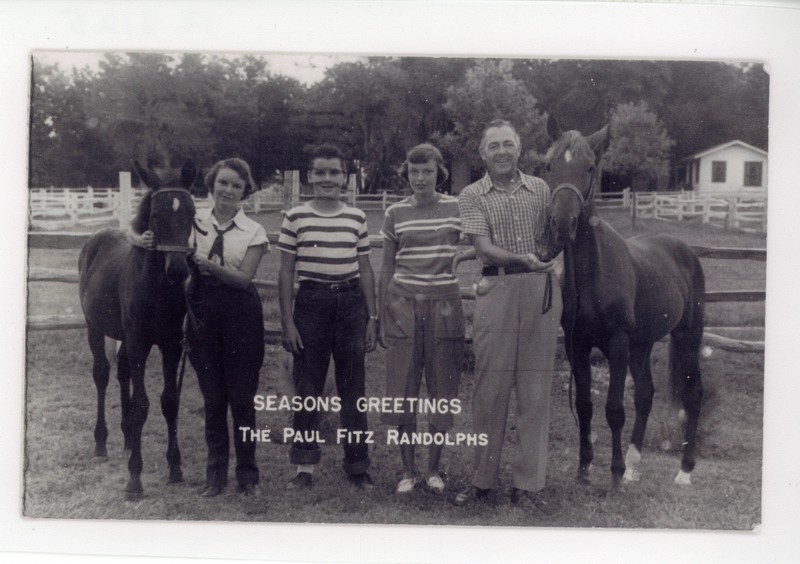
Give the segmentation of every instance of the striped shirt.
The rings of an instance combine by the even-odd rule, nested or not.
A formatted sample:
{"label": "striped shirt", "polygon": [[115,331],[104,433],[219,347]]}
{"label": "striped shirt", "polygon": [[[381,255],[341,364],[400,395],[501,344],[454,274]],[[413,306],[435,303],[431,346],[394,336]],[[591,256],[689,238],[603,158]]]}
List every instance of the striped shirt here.
{"label": "striped shirt", "polygon": [[489,236],[493,244],[516,254],[524,254],[535,253],[542,261],[551,258],[546,227],[550,191],[548,186],[542,179],[519,172],[511,190],[507,191],[495,188],[488,174],[476,182],[468,186],[460,193],[459,206],[464,232],[471,235]]}
{"label": "striped shirt", "polygon": [[309,204],[303,204],[289,210],[284,217],[277,245],[279,251],[296,254],[296,272],[298,281],[307,280],[331,283],[345,281],[359,276],[358,255],[368,255],[371,251],[366,218],[362,210],[346,205],[334,214],[324,214],[314,210]]}
{"label": "striped shirt", "polygon": [[381,234],[388,240],[394,242],[397,246],[393,279],[402,289],[419,293],[447,293],[458,292],[457,280],[452,271],[452,260],[457,250],[457,244],[462,230],[458,209],[458,200],[450,196],[443,196],[433,204],[421,207],[416,204],[416,199],[412,196],[393,205],[387,209]]}

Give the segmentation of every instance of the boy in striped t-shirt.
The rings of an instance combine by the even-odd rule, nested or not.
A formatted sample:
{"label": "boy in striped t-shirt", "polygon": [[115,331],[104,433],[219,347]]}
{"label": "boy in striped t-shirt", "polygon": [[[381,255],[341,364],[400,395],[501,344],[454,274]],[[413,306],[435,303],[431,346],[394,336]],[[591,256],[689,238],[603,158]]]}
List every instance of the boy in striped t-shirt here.
{"label": "boy in striped t-shirt", "polygon": [[[403,475],[396,488],[397,494],[411,493],[418,481],[412,437],[416,432],[416,410],[412,403],[419,395],[424,371],[428,398],[448,404],[429,415],[429,433],[441,436],[453,427],[463,357],[464,323],[459,287],[452,266],[461,232],[461,225],[457,199],[436,192],[436,187],[448,178],[441,153],[429,143],[411,148],[399,172],[412,188],[413,195],[390,207],[386,213],[382,230],[385,239],[384,257],[379,286],[379,321],[380,341],[386,348],[386,397],[403,399],[404,410],[383,414],[382,421],[398,427]],[[434,440],[429,448],[427,468],[423,476],[425,486],[434,493],[443,494],[446,487],[438,470],[444,441]]]}
{"label": "boy in striped t-shirt", "polygon": [[[289,489],[305,488],[312,484],[314,467],[322,456],[317,442],[319,413],[315,406],[318,398],[322,398],[329,361],[334,356],[335,378],[341,404],[341,427],[347,431],[344,442],[344,468],[350,482],[361,489],[370,489],[373,483],[366,471],[370,463],[366,441],[367,415],[356,407],[357,400],[365,395],[365,353],[375,349],[376,325],[374,275],[369,261],[370,245],[365,214],[362,210],[345,205],[338,199],[347,180],[344,156],[336,146],[322,145],[312,153],[308,177],[314,191],[314,199],[286,212],[277,246],[282,253],[278,283],[284,348],[294,355],[293,376],[297,395],[302,399],[302,409],[294,413],[290,462],[298,465],[297,474],[289,483]],[[295,276],[299,283],[299,290],[294,297]]]}

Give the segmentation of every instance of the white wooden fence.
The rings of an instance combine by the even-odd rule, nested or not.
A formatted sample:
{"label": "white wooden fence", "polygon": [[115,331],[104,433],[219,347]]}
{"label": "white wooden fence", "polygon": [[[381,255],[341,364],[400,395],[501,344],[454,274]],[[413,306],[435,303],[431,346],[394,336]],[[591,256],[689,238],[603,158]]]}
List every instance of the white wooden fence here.
{"label": "white wooden fence", "polygon": [[[633,220],[640,218],[679,221],[700,218],[703,223],[724,228],[755,232],[767,232],[767,198],[764,192],[745,191],[712,193],[687,191],[675,192],[634,192],[627,189],[620,192],[598,194],[594,202],[598,207],[629,209]],[[34,188],[30,190],[30,225],[35,229],[49,231],[63,230],[78,226],[89,227],[111,222],[127,227],[144,190],[130,188],[130,173],[120,173],[120,188]],[[245,211],[255,213],[288,209],[313,197],[310,193],[301,193],[298,171],[288,171],[284,176],[284,185],[270,185],[252,194],[243,204]],[[379,194],[355,194],[354,179],[342,195],[342,199],[366,211],[384,210],[406,196],[384,193]],[[210,200],[196,200],[198,207],[211,205]]]}
{"label": "white wooden fence", "polygon": [[[120,173],[120,186],[107,188],[32,188],[29,192],[29,223],[33,229],[47,231],[61,231],[76,227],[90,227],[111,223],[127,228],[145,189],[141,188],[130,189],[130,173]],[[309,193],[303,194],[300,189],[299,171],[287,171],[283,185],[270,185],[252,194],[242,203],[246,212],[255,213],[288,209],[314,197]],[[355,194],[354,180],[342,195],[342,199],[364,210],[384,210],[395,202],[402,200],[405,196],[386,193],[378,194]],[[210,199],[194,199],[198,207],[211,206]]]}
{"label": "white wooden fence", "polygon": [[633,192],[627,189],[621,192],[599,194],[595,201],[597,207],[630,209],[631,218],[652,218],[661,220],[680,221],[701,218],[702,223],[724,228],[752,232],[767,232],[767,197],[763,191],[754,191],[742,190],[734,192],[695,192],[691,191],[671,192]]}

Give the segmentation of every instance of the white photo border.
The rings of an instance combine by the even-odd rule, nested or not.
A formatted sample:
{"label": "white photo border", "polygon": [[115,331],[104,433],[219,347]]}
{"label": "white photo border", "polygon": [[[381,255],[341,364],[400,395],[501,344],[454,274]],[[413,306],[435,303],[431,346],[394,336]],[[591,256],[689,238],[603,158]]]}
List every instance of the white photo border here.
{"label": "white photo border", "polygon": [[[792,170],[797,150],[792,135],[800,131],[796,109],[800,86],[796,33],[800,28],[800,11],[788,2],[711,3],[555,2],[251,2],[158,2],[143,0],[135,2],[6,2],[0,5],[0,24],[4,83],[0,113],[4,162],[6,235],[2,242],[4,290],[0,310],[4,316],[0,353],[8,369],[2,381],[1,437],[3,486],[0,490],[0,551],[157,557],[244,558],[271,561],[336,562],[419,562],[433,559],[457,562],[518,561],[535,556],[546,561],[586,558],[617,561],[679,559],[720,561],[789,560],[800,556],[800,539],[791,516],[800,501],[797,473],[795,398],[800,397],[793,352],[799,334],[795,252],[789,238],[794,232],[792,194],[797,188]],[[770,74],[770,203],[767,288],[762,524],[754,533],[620,530],[322,525],[288,525],[263,523],[113,522],[21,518],[23,434],[27,201],[28,105],[31,52],[39,49],[319,53],[393,55],[437,55],[754,61],[767,63]]]}

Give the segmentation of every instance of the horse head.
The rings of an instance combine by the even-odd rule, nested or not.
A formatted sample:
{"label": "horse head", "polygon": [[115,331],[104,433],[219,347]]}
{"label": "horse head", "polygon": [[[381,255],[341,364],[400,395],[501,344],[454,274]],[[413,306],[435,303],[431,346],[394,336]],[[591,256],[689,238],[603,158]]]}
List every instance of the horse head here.
{"label": "horse head", "polygon": [[547,123],[547,133],[553,144],[548,151],[545,158],[546,166],[545,179],[551,189],[551,199],[549,209],[549,228],[553,244],[559,248],[574,242],[580,216],[591,209],[600,161],[609,143],[609,129],[607,125],[586,138],[576,131],[562,132],[556,118],[550,114]]}
{"label": "horse head", "polygon": [[142,181],[150,190],[142,199],[133,227],[140,232],[146,229],[153,232],[156,240],[156,251],[164,254],[165,273],[171,282],[182,283],[188,276],[187,254],[194,250],[188,245],[195,216],[195,205],[190,191],[198,176],[197,168],[191,160],[187,160],[182,167],[180,179],[165,182],[154,172],[134,161],[134,167]]}

